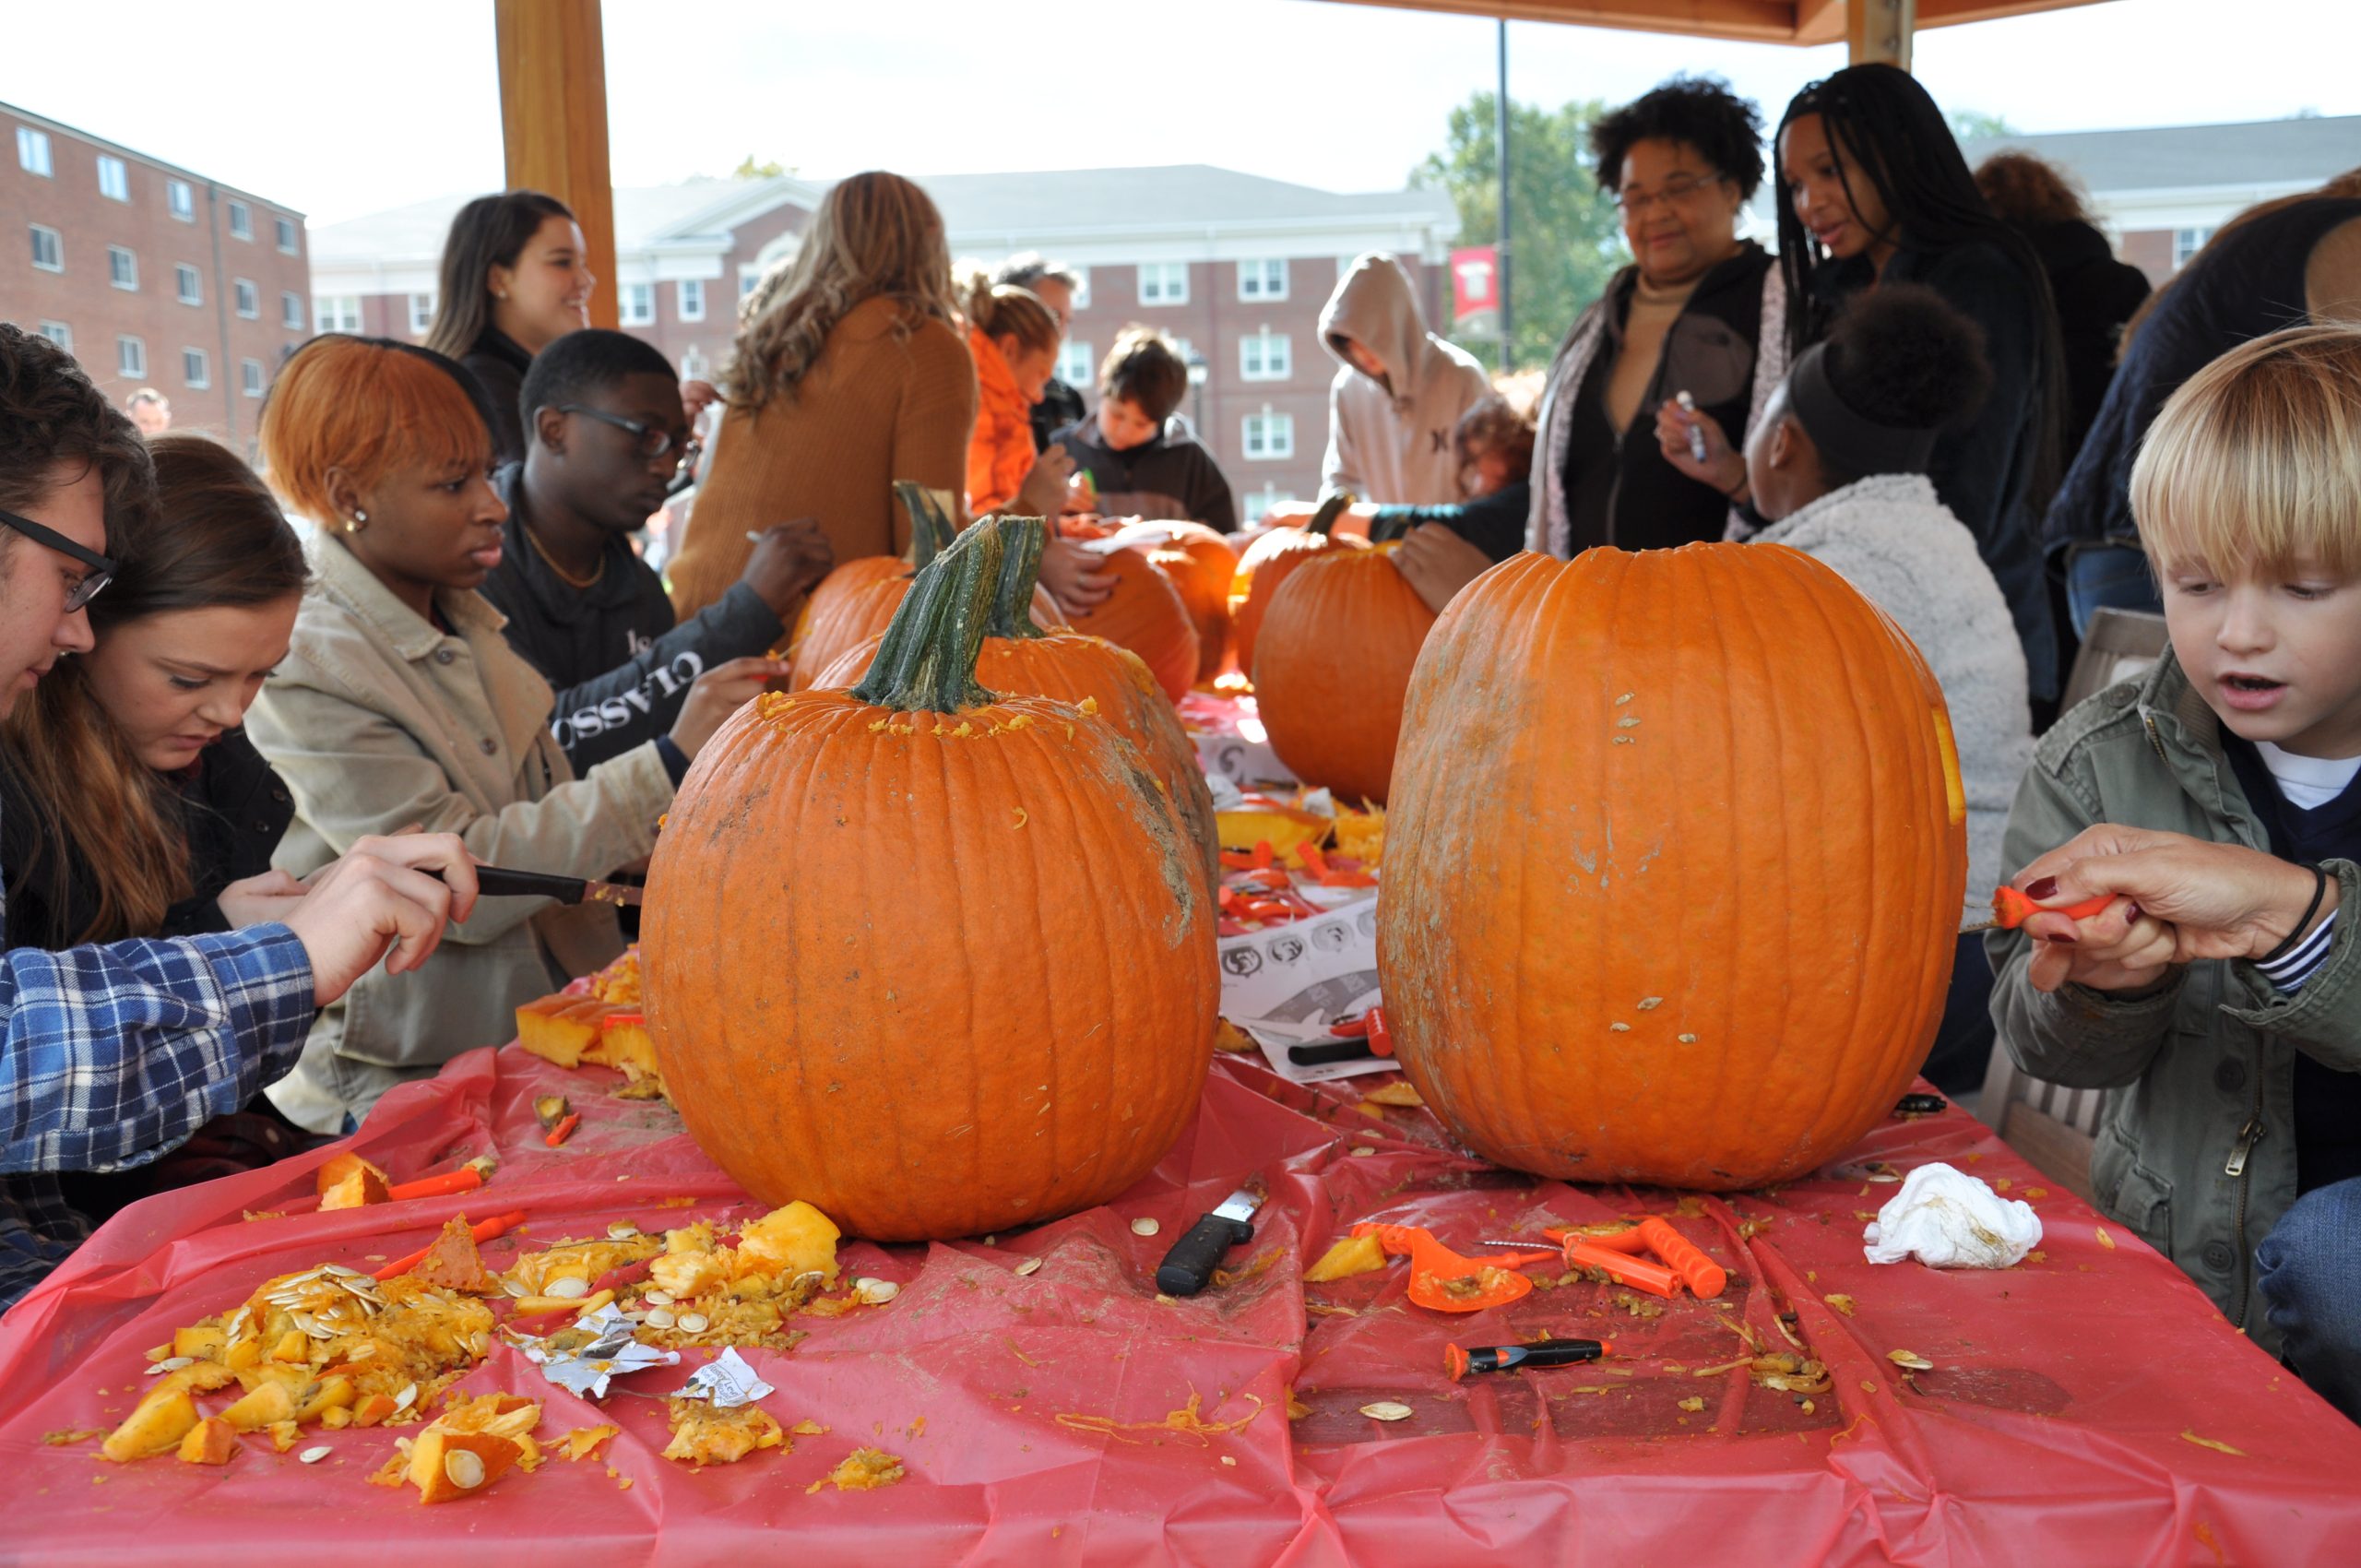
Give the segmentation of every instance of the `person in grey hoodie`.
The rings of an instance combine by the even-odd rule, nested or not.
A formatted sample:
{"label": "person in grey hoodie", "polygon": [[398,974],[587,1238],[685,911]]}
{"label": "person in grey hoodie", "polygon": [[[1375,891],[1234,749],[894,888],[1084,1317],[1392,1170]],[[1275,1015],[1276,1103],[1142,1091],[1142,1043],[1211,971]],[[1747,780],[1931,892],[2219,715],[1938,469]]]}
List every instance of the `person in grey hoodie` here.
{"label": "person in grey hoodie", "polygon": [[[1985,903],[1999,882],[2008,815],[2034,752],[2023,653],[2006,601],[1970,530],[1940,501],[1926,470],[1939,433],[1972,416],[1992,381],[1975,326],[1924,287],[1895,283],[1851,303],[1823,343],[1808,350],[1772,395],[1745,453],[1753,504],[1772,522],[1752,540],[1798,549],[1833,568],[1896,621],[1925,658],[1946,696],[1966,806],[1969,874],[1963,922],[1986,919]],[[1969,1092],[1982,1083],[1995,1037],[1987,1007],[1993,975],[1976,935],[1960,937],[1945,1013],[1924,1074],[1947,1093]],[[1669,461],[1690,462],[1685,431],[1667,419],[1659,432]]]}
{"label": "person in grey hoodie", "polygon": [[1331,386],[1329,438],[1323,466],[1323,493],[1347,492],[1376,505],[1427,505],[1454,504],[1465,498],[1452,432],[1463,411],[1491,390],[1484,370],[1469,353],[1429,332],[1408,276],[1393,255],[1371,252],[1356,258],[1320,315],[1321,339],[1342,367]]}

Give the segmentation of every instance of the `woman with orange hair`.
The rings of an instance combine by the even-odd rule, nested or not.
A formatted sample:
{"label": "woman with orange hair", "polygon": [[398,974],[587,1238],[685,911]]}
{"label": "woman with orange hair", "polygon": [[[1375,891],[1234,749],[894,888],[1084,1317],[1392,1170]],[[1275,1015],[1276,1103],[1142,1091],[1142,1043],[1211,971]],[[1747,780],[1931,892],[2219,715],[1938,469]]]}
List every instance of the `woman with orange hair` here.
{"label": "woman with orange hair", "polygon": [[[264,412],[262,438],[271,478],[291,507],[320,529],[291,650],[249,715],[248,731],[293,792],[296,815],[275,863],[301,876],[365,836],[418,826],[457,834],[481,861],[595,879],[646,855],[687,762],[727,716],[780,668],[765,659],[720,665],[697,681],[671,732],[575,778],[551,731],[552,688],[505,644],[500,615],[475,590],[499,560],[505,509],[490,486],[492,439],[464,372],[437,353],[392,341],[328,335],[305,345],[282,367]],[[622,947],[613,909],[522,898],[491,898],[433,954],[418,980],[373,972],[314,1023],[297,1070],[269,1091],[278,1107],[299,1124],[328,1133],[349,1125],[395,1084],[431,1075],[454,1054],[511,1035],[515,1007],[615,956]]]}

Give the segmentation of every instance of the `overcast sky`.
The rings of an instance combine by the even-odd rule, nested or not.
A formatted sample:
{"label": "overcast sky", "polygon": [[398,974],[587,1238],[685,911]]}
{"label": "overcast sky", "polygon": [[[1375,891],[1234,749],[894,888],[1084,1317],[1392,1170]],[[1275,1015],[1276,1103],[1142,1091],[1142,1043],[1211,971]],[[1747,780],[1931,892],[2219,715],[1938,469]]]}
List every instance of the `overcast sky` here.
{"label": "overcast sky", "polygon": [[[976,1],[605,0],[613,177],[629,185],[727,172],[750,152],[825,178],[878,165],[920,173],[1205,162],[1338,190],[1392,188],[1441,140],[1449,107],[1494,81],[1494,22],[1308,0],[1095,0],[995,8]],[[490,0],[407,0],[400,7],[319,0],[115,0],[98,13],[82,5],[8,6],[0,99],[303,209],[318,223],[445,193],[496,188],[503,173]],[[2003,115],[2021,131],[2067,130],[2361,113],[2361,3],[2345,0],[2110,0],[2058,13],[1921,32],[1916,68],[1940,103]],[[1805,51],[1520,22],[1510,29],[1512,95],[1530,101],[1629,98],[1679,69],[1718,71],[1775,116],[1795,88],[1844,64],[1842,47]],[[96,16],[112,48],[92,47]]]}

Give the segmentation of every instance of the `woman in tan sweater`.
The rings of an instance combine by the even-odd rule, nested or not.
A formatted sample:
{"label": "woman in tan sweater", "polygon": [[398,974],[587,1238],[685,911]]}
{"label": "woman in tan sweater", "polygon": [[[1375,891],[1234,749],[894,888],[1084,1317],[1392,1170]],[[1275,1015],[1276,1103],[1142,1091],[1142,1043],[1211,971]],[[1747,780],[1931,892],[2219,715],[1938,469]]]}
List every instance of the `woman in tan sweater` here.
{"label": "woman in tan sweater", "polygon": [[950,262],[941,214],[919,186],[891,172],[872,172],[847,178],[827,193],[793,263],[768,275],[746,302],[727,378],[727,413],[682,544],[668,571],[675,612],[685,619],[715,601],[738,580],[752,547],[747,533],[801,516],[818,518],[838,562],[907,551],[913,526],[891,490],[897,479],[958,493],[965,486],[967,452],[979,402],[976,372],[953,306]]}

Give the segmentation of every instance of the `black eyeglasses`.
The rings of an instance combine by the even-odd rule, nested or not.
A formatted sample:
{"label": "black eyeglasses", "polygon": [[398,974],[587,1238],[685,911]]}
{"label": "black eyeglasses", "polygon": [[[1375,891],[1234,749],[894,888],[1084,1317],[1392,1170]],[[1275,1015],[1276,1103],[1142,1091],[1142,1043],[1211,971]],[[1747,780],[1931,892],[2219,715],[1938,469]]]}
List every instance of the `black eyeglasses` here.
{"label": "black eyeglasses", "polygon": [[105,556],[90,552],[66,537],[41,524],[10,512],[0,510],[0,526],[10,528],[32,541],[77,561],[90,569],[68,588],[63,612],[69,614],[83,609],[112,580],[116,563]]}
{"label": "black eyeglasses", "polygon": [[[582,415],[626,432],[634,437],[636,455],[644,460],[651,461],[675,449],[676,442],[671,433],[655,426],[587,406],[569,404],[558,406],[558,412]],[[682,460],[686,462],[698,446],[694,437],[690,437]]]}

